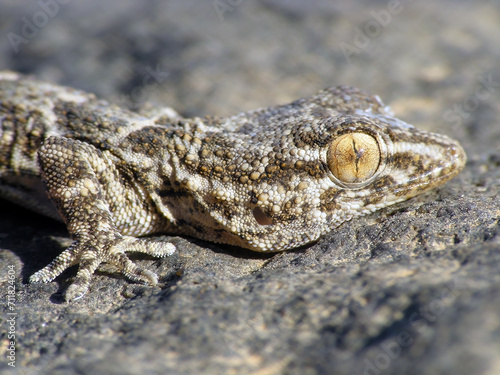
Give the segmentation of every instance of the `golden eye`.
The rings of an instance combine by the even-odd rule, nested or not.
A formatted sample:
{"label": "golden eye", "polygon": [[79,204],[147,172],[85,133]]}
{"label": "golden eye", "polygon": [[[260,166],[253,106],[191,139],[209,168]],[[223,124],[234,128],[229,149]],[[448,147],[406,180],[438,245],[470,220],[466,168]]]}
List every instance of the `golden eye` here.
{"label": "golden eye", "polygon": [[333,141],[329,147],[327,159],[328,165],[334,176],[342,182],[349,183],[357,183],[362,182],[372,177],[377,170],[380,163],[381,155],[378,143],[376,139],[369,135],[364,133],[352,133],[342,135]]}

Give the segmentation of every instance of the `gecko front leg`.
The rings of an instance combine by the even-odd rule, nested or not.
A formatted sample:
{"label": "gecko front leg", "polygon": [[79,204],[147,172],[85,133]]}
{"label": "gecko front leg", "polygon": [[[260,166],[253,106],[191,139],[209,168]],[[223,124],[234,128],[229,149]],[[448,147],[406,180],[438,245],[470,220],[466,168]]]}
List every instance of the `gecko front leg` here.
{"label": "gecko front leg", "polygon": [[[60,137],[53,137],[46,140],[39,150],[39,162],[43,180],[50,198],[54,202],[72,237],[73,243],[50,264],[30,277],[30,282],[47,282],[52,280],[70,266],[78,264],[79,268],[75,280],[65,292],[65,299],[69,301],[77,299],[84,295],[88,289],[92,275],[99,265],[104,262],[111,264],[123,275],[134,281],[153,285],[157,283],[157,276],[152,272],[135,265],[124,252],[138,252],[157,257],[170,255],[176,250],[173,244],[159,240],[141,240],[126,234],[143,235],[153,231],[160,223],[161,219],[152,206],[142,199],[140,188],[134,185],[129,185],[120,173],[109,155],[90,144],[76,140]],[[111,200],[109,195],[122,198]]]}

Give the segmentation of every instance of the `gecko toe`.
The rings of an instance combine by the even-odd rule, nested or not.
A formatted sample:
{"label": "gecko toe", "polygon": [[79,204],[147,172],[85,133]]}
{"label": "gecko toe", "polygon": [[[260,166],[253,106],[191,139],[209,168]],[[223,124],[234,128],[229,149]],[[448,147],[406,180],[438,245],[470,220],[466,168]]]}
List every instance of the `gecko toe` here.
{"label": "gecko toe", "polygon": [[153,272],[142,268],[138,266],[129,259],[125,253],[121,252],[118,252],[113,254],[107,261],[116,267],[118,271],[130,280],[143,284],[150,285],[155,285],[158,283],[158,279],[157,275]]}
{"label": "gecko toe", "polygon": [[52,281],[58,276],[65,270],[70,267],[78,263],[79,259],[78,244],[79,243],[75,242],[53,260],[50,264],[35,273],[29,278],[29,282],[32,283],[42,282],[45,283]]}
{"label": "gecko toe", "polygon": [[89,289],[90,284],[90,280],[87,282],[80,280],[77,279],[67,288],[63,295],[65,301],[67,302],[71,302],[77,300],[81,298],[86,294]]}

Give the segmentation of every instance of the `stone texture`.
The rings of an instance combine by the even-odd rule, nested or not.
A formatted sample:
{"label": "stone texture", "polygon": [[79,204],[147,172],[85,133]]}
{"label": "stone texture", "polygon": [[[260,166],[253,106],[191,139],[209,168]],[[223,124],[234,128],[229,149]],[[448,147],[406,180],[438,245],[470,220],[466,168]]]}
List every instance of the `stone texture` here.
{"label": "stone texture", "polygon": [[[1,354],[0,374],[119,374],[148,373],[191,374],[500,374],[500,53],[498,46],[500,10],[499,1],[402,2],[398,13],[388,11],[390,2],[262,1],[244,1],[219,16],[214,5],[230,1],[69,2],[15,52],[8,38],[9,31],[22,36],[23,16],[30,20],[42,9],[37,1],[30,6],[0,0],[0,68],[16,70],[86,90],[136,109],[146,100],[156,105],[170,105],[186,116],[211,114],[224,115],[289,101],[337,83],[358,86],[380,95],[401,119],[425,129],[444,133],[460,140],[470,157],[465,172],[439,190],[342,226],[311,247],[273,255],[265,255],[184,238],[174,238],[180,252],[172,258],[136,260],[163,276],[159,288],[145,287],[105,275],[95,277],[89,294],[73,304],[61,303],[60,293],[74,273],[66,272],[57,283],[29,285],[26,278],[57,255],[68,243],[64,226],[2,201],[0,207]],[[17,369],[11,369],[5,359],[7,266],[13,265],[17,273]],[[149,68],[169,74],[155,86],[143,84]],[[373,32],[369,38],[356,37],[359,29]],[[343,49],[347,45],[357,49],[347,59]]]}

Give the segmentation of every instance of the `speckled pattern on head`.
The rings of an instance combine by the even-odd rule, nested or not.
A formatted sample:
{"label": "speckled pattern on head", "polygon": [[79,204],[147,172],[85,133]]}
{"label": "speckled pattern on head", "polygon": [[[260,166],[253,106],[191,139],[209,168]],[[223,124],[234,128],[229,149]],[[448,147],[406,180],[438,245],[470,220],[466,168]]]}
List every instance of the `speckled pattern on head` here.
{"label": "speckled pattern on head", "polygon": [[30,281],[50,281],[72,264],[80,264],[75,282],[65,291],[68,300],[80,297],[88,288],[93,272],[103,262],[114,264],[125,276],[140,282],[156,284],[156,274],[138,267],[127,258],[125,251],[136,251],[158,256],[170,255],[176,248],[166,241],[136,238],[155,233],[180,234],[261,251],[279,251],[306,245],[350,219],[407,199],[443,184],[462,170],[466,157],[459,143],[445,136],[420,130],[394,117],[377,96],[372,96],[359,89],[345,86],[334,87],[288,104],[248,112],[227,118],[183,118],[167,107],[142,115],[111,105],[84,92],[43,82],[11,72],[0,72],[0,194],[46,215],[64,220],[75,242],[49,265],[31,277]]}

